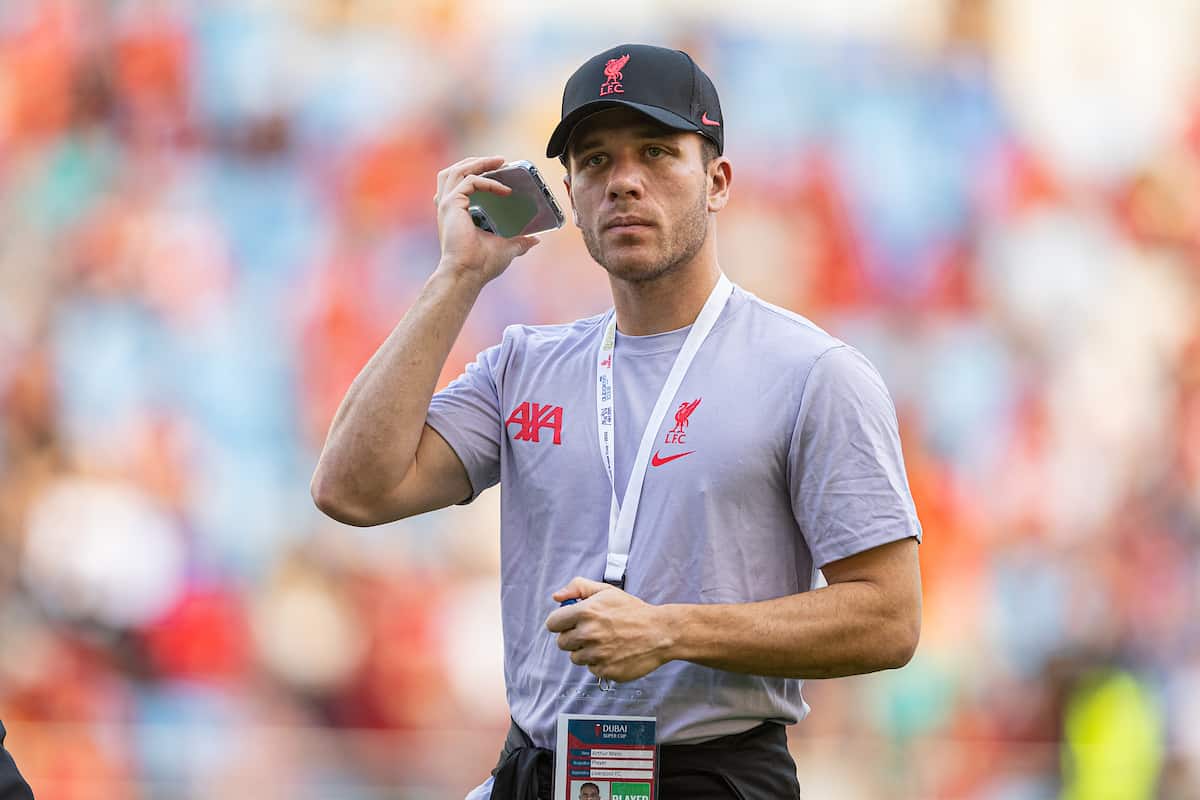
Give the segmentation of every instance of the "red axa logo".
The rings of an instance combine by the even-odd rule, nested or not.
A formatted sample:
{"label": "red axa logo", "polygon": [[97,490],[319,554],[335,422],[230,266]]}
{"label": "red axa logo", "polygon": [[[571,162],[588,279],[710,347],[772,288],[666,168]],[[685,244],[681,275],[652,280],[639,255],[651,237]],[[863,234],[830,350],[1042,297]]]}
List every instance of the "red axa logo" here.
{"label": "red axa logo", "polygon": [[676,425],[669,431],[664,440],[664,444],[686,444],[686,429],[689,424],[689,419],[691,415],[701,403],[702,398],[698,398],[692,401],[681,403],[675,414]]}
{"label": "red axa logo", "polygon": [[511,413],[505,423],[506,430],[514,423],[521,426],[520,430],[513,436],[513,440],[540,442],[540,430],[546,427],[553,430],[553,445],[561,445],[562,441],[563,407],[559,406],[538,404],[526,401],[517,406]]}
{"label": "red axa logo", "polygon": [[624,93],[621,81],[623,80],[622,70],[631,58],[627,53],[617,58],[609,59],[604,68],[606,79],[600,89],[599,96],[604,96],[615,93]]}

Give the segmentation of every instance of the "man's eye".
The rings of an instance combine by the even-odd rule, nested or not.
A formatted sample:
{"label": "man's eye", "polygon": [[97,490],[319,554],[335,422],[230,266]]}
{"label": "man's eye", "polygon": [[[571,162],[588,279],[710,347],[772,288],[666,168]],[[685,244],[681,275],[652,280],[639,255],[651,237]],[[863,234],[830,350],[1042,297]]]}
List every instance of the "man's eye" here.
{"label": "man's eye", "polygon": [[662,147],[651,145],[646,150],[647,155],[653,158],[657,158],[660,156],[666,154]]}
{"label": "man's eye", "polygon": [[594,154],[585,158],[585,165],[590,166],[597,166],[603,162],[603,154]]}

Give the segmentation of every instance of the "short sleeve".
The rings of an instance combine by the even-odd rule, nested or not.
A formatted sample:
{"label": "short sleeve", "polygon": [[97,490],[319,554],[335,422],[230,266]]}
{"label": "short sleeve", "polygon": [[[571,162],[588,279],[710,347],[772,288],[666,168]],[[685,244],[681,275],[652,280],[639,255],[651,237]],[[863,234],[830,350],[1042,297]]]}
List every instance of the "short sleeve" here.
{"label": "short sleeve", "polygon": [[496,376],[502,345],[497,345],[480,353],[475,361],[467,365],[465,372],[432,397],[426,421],[452,448],[466,469],[472,488],[471,496],[463,503],[470,503],[483,491],[500,481],[500,442],[501,434],[500,407]]}
{"label": "short sleeve", "polygon": [[820,355],[805,381],[797,422],[789,450],[789,482],[794,514],[818,567],[908,536],[921,540],[921,530],[905,472],[894,405],[879,374],[863,355],[852,348],[841,344]]}

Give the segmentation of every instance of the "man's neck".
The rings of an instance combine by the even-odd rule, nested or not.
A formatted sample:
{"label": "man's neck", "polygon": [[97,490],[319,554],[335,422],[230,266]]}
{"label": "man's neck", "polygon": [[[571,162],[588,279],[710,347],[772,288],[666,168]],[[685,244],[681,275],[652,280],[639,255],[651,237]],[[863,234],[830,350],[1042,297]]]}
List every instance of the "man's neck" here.
{"label": "man's neck", "polygon": [[690,325],[695,321],[719,278],[720,270],[714,258],[691,262],[652,281],[632,282],[610,277],[619,333],[627,335],[642,336],[674,330]]}

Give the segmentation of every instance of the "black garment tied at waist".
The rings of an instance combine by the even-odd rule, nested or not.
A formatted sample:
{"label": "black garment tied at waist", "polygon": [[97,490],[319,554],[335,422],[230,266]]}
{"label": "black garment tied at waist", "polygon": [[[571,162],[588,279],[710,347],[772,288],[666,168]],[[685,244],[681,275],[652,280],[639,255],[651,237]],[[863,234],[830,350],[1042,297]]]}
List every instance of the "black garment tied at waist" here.
{"label": "black garment tied at waist", "polygon": [[[721,737],[697,744],[659,746],[658,799],[667,800],[800,800],[795,764],[787,747],[786,729],[783,725],[767,722],[742,733]],[[534,746],[529,736],[513,721],[499,760],[493,772],[492,800],[550,800],[553,790],[554,751]]]}
{"label": "black garment tied at waist", "polygon": [[4,725],[0,722],[0,800],[35,800],[31,789],[20,773],[12,757],[3,746],[7,734]]}

